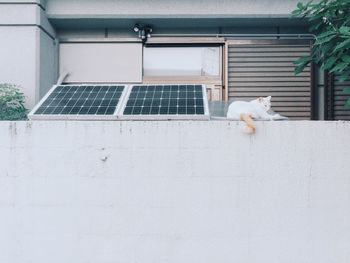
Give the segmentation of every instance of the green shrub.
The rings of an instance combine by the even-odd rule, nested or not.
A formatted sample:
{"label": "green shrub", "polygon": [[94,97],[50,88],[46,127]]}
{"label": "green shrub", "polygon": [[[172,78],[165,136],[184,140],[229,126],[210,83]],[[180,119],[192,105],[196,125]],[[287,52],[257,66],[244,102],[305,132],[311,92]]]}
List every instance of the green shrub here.
{"label": "green shrub", "polygon": [[23,120],[27,119],[27,110],[24,105],[25,99],[24,94],[20,91],[18,86],[11,84],[0,84],[0,120]]}

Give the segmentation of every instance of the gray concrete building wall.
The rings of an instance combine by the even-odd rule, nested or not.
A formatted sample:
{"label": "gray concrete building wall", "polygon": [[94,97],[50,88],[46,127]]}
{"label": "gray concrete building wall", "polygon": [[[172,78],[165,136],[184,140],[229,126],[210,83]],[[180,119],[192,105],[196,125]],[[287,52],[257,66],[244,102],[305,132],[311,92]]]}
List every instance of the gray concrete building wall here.
{"label": "gray concrete building wall", "polygon": [[[291,11],[295,9],[296,5],[300,0],[231,0],[194,0],[190,1],[186,0],[131,0],[127,1],[119,0],[78,0],[74,1],[68,0],[49,0],[47,3],[47,13],[50,18],[94,17],[115,18],[135,18],[175,17],[233,17],[288,17]],[[303,3],[308,1],[302,0]]]}
{"label": "gray concrete building wall", "polygon": [[26,106],[31,109],[38,100],[40,96],[55,82],[57,69],[55,69],[57,61],[56,58],[56,44],[54,40],[55,32],[46,18],[45,5],[45,1],[0,1],[0,55],[1,59],[0,64],[0,83],[13,83],[21,86],[26,98]]}
{"label": "gray concrete building wall", "polygon": [[[192,25],[191,23],[185,24],[178,20],[173,22],[171,26],[166,26],[159,20],[146,21],[150,22],[155,34],[233,34],[246,34],[248,39],[253,37],[249,34],[307,34],[309,29],[304,25],[285,25],[281,25],[277,22],[270,21],[265,25],[259,25],[258,21],[256,25],[244,25],[244,22],[238,21],[231,26],[228,24],[213,25],[209,26],[212,22],[209,20],[204,20],[202,26],[196,26],[197,24]],[[137,41],[137,34],[132,30],[134,23],[131,19],[127,25],[122,24],[122,27],[118,27],[118,20],[116,20],[114,27],[87,28],[85,27],[82,28],[70,26],[70,27],[61,26],[60,22],[56,21],[59,25],[57,31],[57,38],[63,40],[67,39],[88,38],[93,39],[124,38],[135,38]],[[278,37],[269,37],[275,39]]]}
{"label": "gray concrete building wall", "polygon": [[35,95],[37,86],[36,73],[37,75],[36,62],[36,33],[37,29],[33,27],[19,27],[14,29],[13,27],[0,27],[0,40],[1,38],[0,47],[0,83],[12,83],[20,86],[26,97],[26,106],[29,107],[33,106],[35,102]]}
{"label": "gray concrete building wall", "polygon": [[39,72],[38,70],[39,78],[39,91],[37,94],[36,102],[45,95],[54,83],[56,83],[58,76],[58,44],[57,40],[54,40],[49,36],[42,30],[39,30],[39,35],[40,39],[39,46],[39,54],[40,58],[39,63]]}

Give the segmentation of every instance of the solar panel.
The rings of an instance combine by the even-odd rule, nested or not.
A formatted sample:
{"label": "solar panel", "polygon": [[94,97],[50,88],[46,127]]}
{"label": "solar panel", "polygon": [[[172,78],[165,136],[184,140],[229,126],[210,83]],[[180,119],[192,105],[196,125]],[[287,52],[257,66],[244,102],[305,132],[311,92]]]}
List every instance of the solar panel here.
{"label": "solar panel", "polygon": [[54,86],[32,111],[29,115],[29,119],[68,119],[66,118],[75,119],[103,119],[116,118],[117,110],[118,105],[126,86],[108,85],[57,85],[59,86]]}
{"label": "solar panel", "polygon": [[133,85],[130,89],[125,102],[122,108],[122,118],[127,119],[208,119],[209,117],[205,87],[202,85]]}

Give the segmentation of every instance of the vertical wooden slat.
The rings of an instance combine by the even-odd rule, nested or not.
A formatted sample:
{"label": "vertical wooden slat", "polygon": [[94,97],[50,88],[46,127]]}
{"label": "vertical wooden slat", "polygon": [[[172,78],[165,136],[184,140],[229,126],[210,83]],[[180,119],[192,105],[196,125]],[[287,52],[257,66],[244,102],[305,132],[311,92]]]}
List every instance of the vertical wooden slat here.
{"label": "vertical wooden slat", "polygon": [[272,95],[272,107],[277,112],[293,119],[314,119],[316,115],[314,111],[315,107],[313,75],[314,67],[313,65],[307,67],[302,74],[295,76],[293,62],[301,56],[309,55],[311,50],[309,41],[305,41],[267,40],[261,41],[257,40],[249,41],[228,41],[227,46],[227,76],[228,98],[234,100],[247,100],[261,96],[267,96]]}
{"label": "vertical wooden slat", "polygon": [[348,98],[349,100],[350,96],[350,95],[343,92],[343,88],[350,87],[350,77],[348,80],[344,81],[343,82],[339,81],[339,76],[332,74],[329,77],[329,94],[328,98],[329,112],[329,118],[333,120],[350,120],[350,109],[345,108],[345,104]]}
{"label": "vertical wooden slat", "polygon": [[224,76],[224,80],[225,86],[224,84],[225,92],[225,97],[224,95],[225,101],[228,101],[229,97],[229,91],[228,93],[229,88],[228,81],[228,58],[229,46],[227,42],[225,44],[225,53],[224,60],[225,66],[223,67],[227,70],[223,71],[225,72]]}
{"label": "vertical wooden slat", "polygon": [[315,64],[313,63],[311,63],[311,74],[310,78],[311,84],[310,82],[311,87],[309,88],[311,88],[310,93],[311,91],[311,120],[315,120],[316,118],[316,102],[315,85],[315,77],[314,79],[315,73]]}
{"label": "vertical wooden slat", "polygon": [[324,106],[324,118],[325,120],[329,120],[330,119],[329,116],[329,73],[328,71],[324,71],[324,95],[324,102],[323,100]]}
{"label": "vertical wooden slat", "polygon": [[331,74],[329,80],[330,85],[329,94],[329,114],[330,120],[334,120],[334,76],[335,75]]}

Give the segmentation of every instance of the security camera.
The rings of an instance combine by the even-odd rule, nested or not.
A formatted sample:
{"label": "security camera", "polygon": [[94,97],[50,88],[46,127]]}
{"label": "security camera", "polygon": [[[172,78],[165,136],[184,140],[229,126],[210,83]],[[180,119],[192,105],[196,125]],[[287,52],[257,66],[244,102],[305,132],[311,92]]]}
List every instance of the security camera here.
{"label": "security camera", "polygon": [[133,28],[134,32],[137,32],[135,33],[139,32],[140,28],[141,27],[137,24],[135,24]]}
{"label": "security camera", "polygon": [[152,30],[153,31],[152,27],[147,25],[148,26],[144,26],[137,24],[135,24],[133,28],[133,31],[138,34],[138,37],[144,42],[148,40],[146,39],[151,37]]}
{"label": "security camera", "polygon": [[153,30],[150,26],[146,26],[145,29],[145,31],[147,38],[151,38],[151,34]]}

